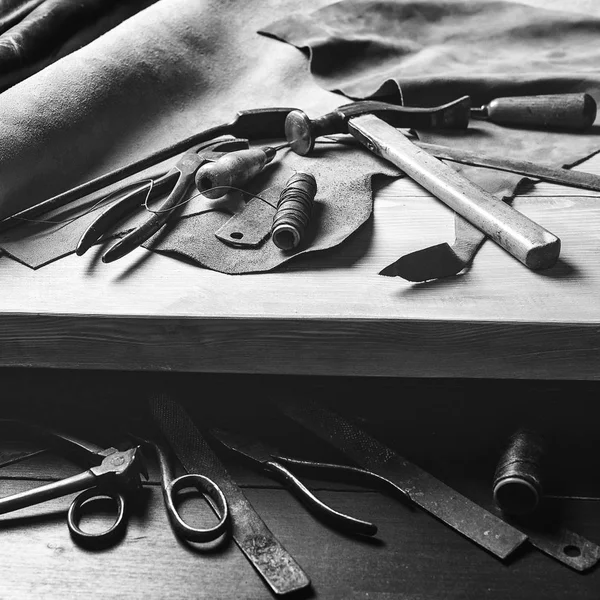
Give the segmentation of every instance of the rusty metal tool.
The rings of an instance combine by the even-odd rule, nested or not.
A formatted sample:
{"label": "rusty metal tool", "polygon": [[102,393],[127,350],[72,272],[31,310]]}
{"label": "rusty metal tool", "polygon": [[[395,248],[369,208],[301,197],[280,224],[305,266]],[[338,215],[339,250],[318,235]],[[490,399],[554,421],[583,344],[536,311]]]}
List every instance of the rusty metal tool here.
{"label": "rusty metal tool", "polygon": [[527,536],[454,490],[377,440],[354,424],[316,402],[306,398],[294,398],[287,396],[272,402],[273,407],[315,434],[341,451],[361,467],[374,472],[390,480],[404,491],[413,502],[474,542],[502,559],[506,558],[523,543],[527,540]]}
{"label": "rusty metal tool", "polygon": [[439,159],[449,160],[454,162],[515,173],[561,185],[600,192],[600,176],[595,174],[582,171],[576,171],[569,169],[544,165],[527,161],[486,154],[477,153],[459,148],[422,142],[413,140],[416,145]]}
{"label": "rusty metal tool", "polygon": [[497,98],[485,105],[477,108],[471,108],[470,114],[471,118],[486,120],[496,124],[520,127],[580,131],[586,130],[593,124],[596,117],[597,109],[596,103],[593,97],[586,93],[574,93],[572,94],[558,94],[527,96],[505,97]]}
{"label": "rusty metal tool", "polygon": [[[97,445],[33,423],[16,420],[4,419],[0,422],[23,428],[26,432],[63,449],[85,463],[88,468],[80,474],[5,497],[0,499],[0,514],[4,514],[78,492],[82,492],[72,502],[68,511],[67,522],[71,534],[77,542],[99,546],[110,543],[122,535],[126,528],[128,496],[141,487],[141,477],[148,478],[145,464],[139,446],[122,451],[113,447],[103,448]],[[117,505],[117,516],[115,522],[105,531],[92,533],[84,532],[79,525],[83,506],[90,500],[99,496],[111,498]]]}
{"label": "rusty metal tool", "polygon": [[221,442],[225,447],[257,468],[278,479],[286,485],[315,516],[339,530],[347,533],[371,536],[377,534],[377,527],[372,523],[363,521],[337,511],[320,500],[300,481],[292,471],[300,471],[306,475],[341,480],[354,481],[362,485],[367,485],[376,487],[408,500],[406,494],[392,482],[370,471],[351,466],[294,459],[271,450],[264,442],[238,432],[213,427],[209,433]]}
{"label": "rusty metal tool", "polygon": [[[188,472],[203,473],[217,483],[225,495],[230,512],[231,522],[231,533],[237,545],[275,594],[282,595],[308,587],[310,583],[308,576],[267,527],[206,441],[184,408],[165,394],[157,393],[151,399],[149,404],[150,412],[156,424],[166,438],[180,462]],[[218,509],[213,504],[213,508],[218,515]]]}
{"label": "rusty metal tool", "polygon": [[107,264],[121,258],[135,249],[157,232],[170,218],[177,207],[181,205],[194,182],[196,173],[203,164],[223,158],[229,152],[248,148],[248,140],[236,139],[227,139],[214,141],[193,147],[181,157],[173,168],[151,183],[150,187],[137,187],[123,196],[102,213],[86,230],[81,237],[77,246],[76,253],[82,255],[105,234],[127,215],[143,207],[148,201],[164,193],[165,189],[169,190],[168,195],[157,211],[152,212],[147,220],[123,237],[104,253],[101,260]]}

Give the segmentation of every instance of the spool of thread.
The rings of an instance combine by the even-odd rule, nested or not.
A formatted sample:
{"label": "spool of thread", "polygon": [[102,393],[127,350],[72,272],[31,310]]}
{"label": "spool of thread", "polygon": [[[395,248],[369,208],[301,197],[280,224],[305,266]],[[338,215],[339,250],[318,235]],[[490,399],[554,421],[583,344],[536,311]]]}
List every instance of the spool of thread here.
{"label": "spool of thread", "polygon": [[273,241],[277,247],[283,250],[291,250],[297,247],[303,240],[311,215],[317,188],[316,180],[312,174],[303,172],[296,172],[287,182],[280,195],[276,213],[274,217],[271,232]]}
{"label": "spool of thread", "polygon": [[542,462],[545,451],[544,442],[541,436],[535,432],[527,429],[520,429],[510,437],[506,448],[500,458],[494,475],[493,492],[495,502],[502,511],[509,515],[522,516],[530,514],[538,507],[542,494]]}

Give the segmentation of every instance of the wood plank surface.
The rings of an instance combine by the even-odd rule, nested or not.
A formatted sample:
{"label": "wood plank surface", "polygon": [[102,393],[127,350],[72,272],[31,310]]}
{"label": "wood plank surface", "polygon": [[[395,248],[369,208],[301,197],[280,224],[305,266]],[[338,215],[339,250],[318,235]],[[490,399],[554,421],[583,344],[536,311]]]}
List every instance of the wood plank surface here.
{"label": "wood plank surface", "polygon": [[[515,206],[559,236],[564,248],[558,266],[543,272],[531,272],[490,241],[486,243],[468,272],[450,279],[420,284],[379,276],[378,271],[404,253],[453,238],[453,217],[450,210],[406,178],[378,189],[373,219],[336,251],[306,257],[275,273],[231,277],[140,250],[116,263],[104,266],[98,256],[69,257],[35,272],[3,256],[0,271],[0,365],[11,365],[158,370],[411,376],[598,378],[600,297],[600,238],[591,224],[600,220],[600,197],[546,185],[515,201]],[[588,162],[600,170],[600,158]]]}

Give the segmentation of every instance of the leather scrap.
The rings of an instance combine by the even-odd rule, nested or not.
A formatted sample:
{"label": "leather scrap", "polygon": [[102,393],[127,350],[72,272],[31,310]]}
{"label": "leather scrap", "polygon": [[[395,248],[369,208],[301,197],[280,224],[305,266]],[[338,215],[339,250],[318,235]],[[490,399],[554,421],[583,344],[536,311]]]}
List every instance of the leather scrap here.
{"label": "leather scrap", "polygon": [[299,10],[262,28],[260,32],[309,51],[311,72],[322,87],[343,93],[352,98],[389,97],[411,106],[442,104],[464,95],[472,96],[474,106],[485,104],[496,97],[586,91],[598,98],[600,90],[598,35],[600,31],[600,10],[595,8],[593,14],[572,13],[562,0],[546,0],[543,8],[505,1],[459,0],[452,1],[420,0],[401,2],[390,0],[343,0],[311,12]]}
{"label": "leather scrap", "polygon": [[277,187],[271,187],[250,200],[243,209],[232,217],[220,228],[215,232],[215,236],[224,243],[234,247],[243,248],[257,248],[269,237],[273,218],[277,211],[277,207],[280,191]]}
{"label": "leather scrap", "polygon": [[[401,174],[397,168],[363,149],[347,145],[326,143],[318,145],[313,155],[309,157],[300,156],[288,150],[280,157],[280,168],[271,170],[272,176],[264,186],[283,188],[293,171],[310,172],[315,176],[318,188],[314,208],[303,243],[292,251],[282,251],[269,239],[257,248],[236,248],[224,243],[215,236],[215,232],[226,224],[231,215],[216,210],[200,214],[165,228],[143,246],[152,250],[170,255],[178,255],[207,268],[229,274],[237,274],[269,271],[303,254],[329,249],[339,245],[369,219],[372,213],[373,199],[371,180],[374,175],[397,177]],[[253,189],[254,193],[260,194],[261,189]]]}

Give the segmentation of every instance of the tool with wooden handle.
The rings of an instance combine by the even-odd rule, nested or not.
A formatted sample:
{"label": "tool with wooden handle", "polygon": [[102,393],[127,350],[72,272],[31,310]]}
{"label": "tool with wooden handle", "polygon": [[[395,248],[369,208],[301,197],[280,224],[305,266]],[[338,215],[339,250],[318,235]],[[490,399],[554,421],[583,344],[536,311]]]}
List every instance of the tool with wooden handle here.
{"label": "tool with wooden handle", "polygon": [[[328,115],[312,121],[303,111],[297,110],[288,113],[285,126],[286,136],[292,150],[301,155],[309,154],[314,146],[315,136],[331,133],[349,133],[374,153],[396,165],[410,177],[491,238],[508,252],[529,268],[534,269],[549,268],[555,264],[559,256],[561,243],[556,236],[475,184],[439,160],[417,146],[393,126],[373,114],[344,112],[344,107],[340,107],[332,114],[329,125],[324,124]],[[406,118],[403,127],[411,127],[410,120]],[[337,131],[331,131],[335,123]]]}
{"label": "tool with wooden handle", "polygon": [[558,259],[561,244],[559,239],[551,233],[488,192],[473,183],[447,165],[415,145],[396,129],[372,115],[364,115],[351,119],[348,123],[348,131],[374,153],[398,166],[410,177],[486,234],[508,252],[529,268],[534,270],[552,267]]}
{"label": "tool with wooden handle", "polygon": [[471,118],[486,120],[497,124],[521,127],[581,131],[588,129],[593,124],[596,117],[597,107],[594,98],[583,92],[582,94],[558,94],[496,98],[486,105],[478,108],[471,108],[470,113]]}
{"label": "tool with wooden handle", "polygon": [[268,146],[264,147],[241,150],[230,153],[211,163],[204,164],[196,173],[195,181],[197,189],[206,197],[212,199],[217,199],[226,195],[231,187],[241,188],[263,170],[272,160],[275,156],[278,148]]}

